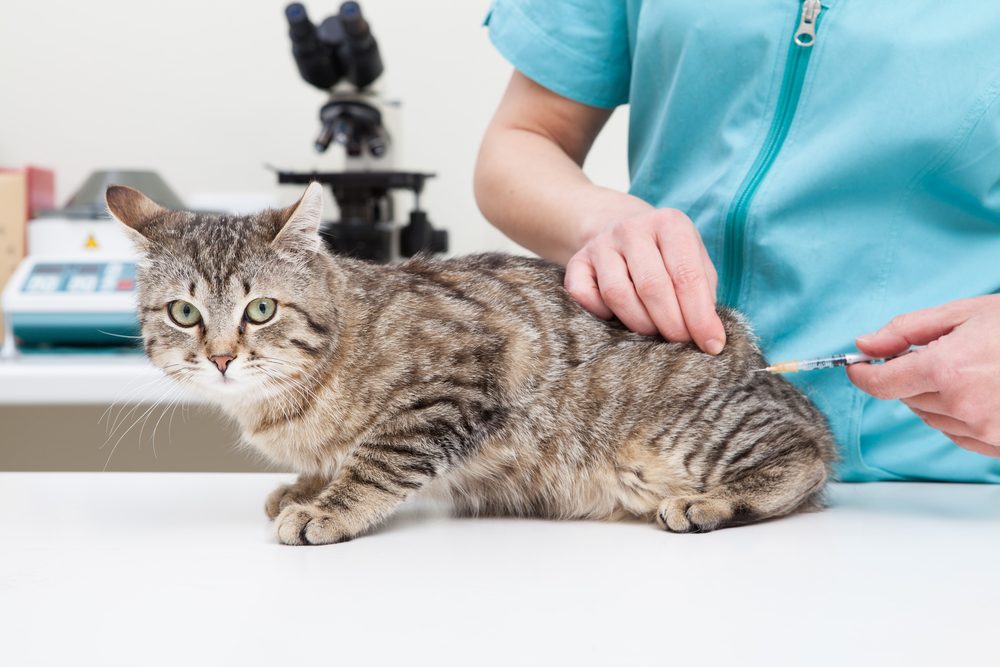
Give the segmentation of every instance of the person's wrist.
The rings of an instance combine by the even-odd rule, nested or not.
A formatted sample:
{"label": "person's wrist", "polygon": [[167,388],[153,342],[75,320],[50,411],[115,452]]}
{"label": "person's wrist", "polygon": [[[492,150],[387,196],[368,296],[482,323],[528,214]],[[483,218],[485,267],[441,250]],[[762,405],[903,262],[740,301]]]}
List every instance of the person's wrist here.
{"label": "person's wrist", "polygon": [[574,226],[575,236],[572,241],[573,253],[579,250],[610,225],[653,210],[652,206],[638,197],[606,188],[590,185],[586,191],[573,197],[580,211],[579,224]]}

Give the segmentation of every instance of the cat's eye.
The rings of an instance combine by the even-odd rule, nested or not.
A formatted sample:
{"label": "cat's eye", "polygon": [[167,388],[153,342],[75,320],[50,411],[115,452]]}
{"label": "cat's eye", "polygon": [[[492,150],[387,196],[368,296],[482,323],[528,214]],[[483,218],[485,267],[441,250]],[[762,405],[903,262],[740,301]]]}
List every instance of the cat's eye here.
{"label": "cat's eye", "polygon": [[248,320],[256,324],[263,324],[270,320],[274,315],[277,308],[277,304],[274,299],[264,297],[255,299],[247,306],[245,313]]}
{"label": "cat's eye", "polygon": [[191,303],[181,300],[177,300],[169,303],[167,307],[168,314],[175,324],[182,327],[191,327],[199,323],[202,318],[200,311]]}

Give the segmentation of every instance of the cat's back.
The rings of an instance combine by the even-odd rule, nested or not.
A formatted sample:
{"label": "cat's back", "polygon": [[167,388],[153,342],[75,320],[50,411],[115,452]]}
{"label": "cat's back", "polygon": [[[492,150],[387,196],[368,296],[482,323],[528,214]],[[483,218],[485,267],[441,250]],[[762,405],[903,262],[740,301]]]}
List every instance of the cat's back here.
{"label": "cat's back", "polygon": [[564,301],[565,292],[562,288],[564,273],[563,267],[543,259],[497,253],[482,253],[442,259],[417,256],[398,265],[399,272],[414,285],[429,284],[439,286],[456,297],[502,306],[511,300],[517,301],[518,297],[530,293],[537,299],[542,296],[540,305],[547,306]]}
{"label": "cat's back", "polygon": [[588,359],[619,357],[645,363],[687,360],[699,366],[716,366],[716,372],[730,371],[745,377],[751,369],[760,367],[763,360],[748,323],[737,311],[720,307],[717,311],[727,334],[726,351],[717,357],[706,356],[690,343],[668,343],[658,336],[646,336],[632,332],[616,319],[608,321],[595,317],[576,302],[564,288],[564,267],[543,259],[497,253],[484,253],[444,259],[417,257],[398,265],[398,270],[415,295],[432,296],[440,303],[522,332],[536,341],[541,350],[556,353],[574,366]]}

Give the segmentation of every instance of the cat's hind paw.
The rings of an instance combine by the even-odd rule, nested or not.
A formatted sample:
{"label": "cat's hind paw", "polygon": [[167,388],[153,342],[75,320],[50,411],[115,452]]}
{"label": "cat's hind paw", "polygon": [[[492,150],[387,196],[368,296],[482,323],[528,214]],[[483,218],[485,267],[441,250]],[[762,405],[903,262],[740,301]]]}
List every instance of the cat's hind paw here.
{"label": "cat's hind paw", "polygon": [[292,545],[312,545],[331,544],[349,540],[351,536],[345,531],[336,517],[314,506],[294,504],[286,506],[275,519],[276,536],[281,544]]}
{"label": "cat's hind paw", "polygon": [[734,509],[730,500],[700,496],[689,497],[669,498],[661,503],[656,514],[656,521],[661,527],[670,532],[685,533],[696,533],[707,532],[727,526],[734,518]]}

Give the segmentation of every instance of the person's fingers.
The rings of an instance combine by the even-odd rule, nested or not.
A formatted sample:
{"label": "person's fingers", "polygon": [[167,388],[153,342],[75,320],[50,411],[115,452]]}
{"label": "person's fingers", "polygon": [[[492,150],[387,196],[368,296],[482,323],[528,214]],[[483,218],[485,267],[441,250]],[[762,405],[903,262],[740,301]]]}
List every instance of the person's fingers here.
{"label": "person's fingers", "polygon": [[981,454],[986,456],[1000,458],[1000,447],[994,446],[974,438],[944,432],[946,436],[958,445],[964,449]]}
{"label": "person's fingers", "polygon": [[950,414],[940,393],[935,391],[919,394],[909,397],[903,399],[902,402],[915,411],[919,410],[943,415]]}
{"label": "person's fingers", "polygon": [[717,271],[702,243],[701,248],[702,263],[709,282],[709,287],[712,298],[713,304],[717,304],[718,275]]}
{"label": "person's fingers", "polygon": [[883,357],[901,353],[912,345],[924,345],[943,336],[967,319],[974,311],[968,300],[959,300],[935,307],[898,315],[876,332],[858,337],[856,341],[859,350],[872,356]]}
{"label": "person's fingers", "polygon": [[946,415],[912,408],[914,413],[918,416],[930,427],[948,434],[964,437],[974,437],[973,429],[966,423]]}
{"label": "person's fingers", "polygon": [[881,364],[858,363],[847,367],[847,373],[850,380],[863,391],[877,398],[885,400],[907,398],[928,392],[933,392],[938,389],[934,384],[925,352],[918,351]]}
{"label": "person's fingers", "polygon": [[701,257],[697,233],[692,224],[689,228],[675,225],[658,235],[659,248],[671,279],[687,330],[699,348],[711,354],[721,353],[726,341],[725,329],[715,309],[713,292],[710,288]]}
{"label": "person's fingers", "polygon": [[648,237],[634,236],[622,242],[625,260],[631,281],[645,309],[663,338],[670,341],[687,342],[691,339],[674,292],[672,283],[657,247]]}
{"label": "person's fingers", "polygon": [[578,254],[567,263],[564,281],[564,286],[568,293],[585,309],[594,315],[602,319],[610,319],[614,315],[604,302],[598,288],[596,272],[592,264],[585,254]]}
{"label": "person's fingers", "polygon": [[646,335],[653,335],[657,333],[656,327],[640,300],[630,279],[624,258],[615,250],[606,246],[596,246],[591,253],[596,272],[598,288],[603,301],[625,326],[632,331]]}

